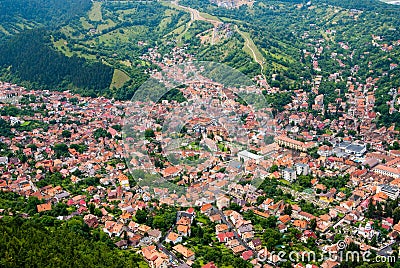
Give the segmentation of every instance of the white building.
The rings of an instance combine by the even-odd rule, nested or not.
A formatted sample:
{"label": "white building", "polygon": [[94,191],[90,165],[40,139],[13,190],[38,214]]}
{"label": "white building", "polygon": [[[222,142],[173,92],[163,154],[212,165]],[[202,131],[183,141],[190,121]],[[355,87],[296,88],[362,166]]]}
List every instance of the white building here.
{"label": "white building", "polygon": [[309,166],[306,164],[300,163],[299,163],[295,164],[295,166],[297,175],[308,175],[309,173]]}
{"label": "white building", "polygon": [[395,186],[392,186],[387,184],[380,184],[382,185],[378,185],[376,193],[378,193],[382,192],[386,194],[390,199],[394,200],[398,198],[400,192],[399,187]]}
{"label": "white building", "polygon": [[245,150],[238,153],[238,160],[241,161],[246,162],[250,160],[254,160],[258,165],[260,161],[260,160],[264,159],[262,158],[264,157],[250,152],[246,150]]}
{"label": "white building", "polygon": [[373,170],[373,172],[386,176],[392,177],[392,178],[396,179],[400,178],[400,170],[399,168],[395,168],[384,165],[377,165]]}
{"label": "white building", "polygon": [[282,171],[282,175],[283,179],[284,179],[290,182],[294,182],[297,178],[296,171],[292,169],[288,168],[287,168]]}

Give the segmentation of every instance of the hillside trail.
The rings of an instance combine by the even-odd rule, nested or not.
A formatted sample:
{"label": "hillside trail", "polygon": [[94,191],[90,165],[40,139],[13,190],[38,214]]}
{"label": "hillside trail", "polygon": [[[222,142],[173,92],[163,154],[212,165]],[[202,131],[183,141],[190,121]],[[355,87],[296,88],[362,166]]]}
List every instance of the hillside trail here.
{"label": "hillside trail", "polygon": [[[211,15],[209,18],[205,18],[199,11],[193,8],[185,6],[179,4],[178,0],[170,2],[174,5],[189,12],[191,15],[191,22],[197,20],[209,22],[214,26],[211,45],[215,44],[214,43],[215,31],[215,28],[224,23],[220,21],[215,19],[213,19]],[[248,48],[251,52],[254,60],[256,62],[260,65],[261,71],[261,75],[266,82],[266,76],[265,78],[264,72],[263,59],[258,58],[257,54],[253,48],[254,42],[247,37],[243,32],[239,30],[239,29],[236,24],[235,26],[235,30],[243,37],[245,41],[244,46]]]}

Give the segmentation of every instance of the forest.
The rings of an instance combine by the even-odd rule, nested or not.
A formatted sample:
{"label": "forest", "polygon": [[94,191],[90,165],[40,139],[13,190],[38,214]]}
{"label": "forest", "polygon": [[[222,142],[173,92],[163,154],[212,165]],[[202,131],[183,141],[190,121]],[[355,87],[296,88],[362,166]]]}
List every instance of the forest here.
{"label": "forest", "polygon": [[146,267],[146,264],[140,256],[130,251],[124,251],[117,249],[107,235],[99,230],[93,230],[88,227],[80,217],[76,217],[64,223],[49,216],[37,217],[26,219],[19,217],[10,217],[6,216],[0,219],[0,263],[0,267],[8,268],[15,267]]}
{"label": "forest", "polygon": [[103,93],[110,85],[113,73],[113,68],[98,62],[92,62],[76,56],[68,57],[61,53],[56,51],[50,47],[50,41],[44,30],[30,30],[16,36],[0,44],[0,67],[6,75],[10,72],[13,73],[11,81],[23,84],[33,88],[50,89],[58,89],[79,88],[84,95]]}
{"label": "forest", "polygon": [[59,24],[64,23],[75,17],[83,14],[89,10],[91,5],[91,0],[71,0],[67,1],[51,0],[2,0],[0,3],[0,26],[0,37],[19,32],[25,28],[31,28],[32,26],[43,25],[49,27],[53,27]]}

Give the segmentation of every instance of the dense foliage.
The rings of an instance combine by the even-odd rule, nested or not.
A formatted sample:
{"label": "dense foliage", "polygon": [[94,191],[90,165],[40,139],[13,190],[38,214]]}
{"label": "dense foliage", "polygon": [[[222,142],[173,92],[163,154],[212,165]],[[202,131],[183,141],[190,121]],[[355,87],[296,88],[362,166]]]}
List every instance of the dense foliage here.
{"label": "dense foliage", "polygon": [[[49,89],[64,89],[72,87],[89,90],[93,92],[101,92],[108,88],[111,82],[113,72],[112,68],[98,62],[89,62],[82,58],[76,56],[68,57],[50,47],[49,40],[44,31],[34,30],[18,35],[10,40],[0,44],[0,66],[3,70],[8,69],[14,74],[13,77],[16,82],[28,82],[31,87]],[[85,91],[81,93],[89,93]]]}
{"label": "dense foliage", "polygon": [[66,1],[54,0],[2,0],[0,3],[0,24],[3,30],[0,30],[0,37],[19,32],[25,28],[29,28],[39,24],[49,26],[53,26],[67,21],[76,16],[81,15],[88,11],[91,5],[91,0],[70,0]]}
{"label": "dense foliage", "polygon": [[7,217],[0,219],[0,264],[1,267],[139,267],[139,263],[144,264],[140,257],[132,252],[117,250],[106,235],[98,230],[91,231],[81,218],[74,218],[63,224],[51,217],[46,216],[41,218],[35,218],[26,220],[19,217]]}

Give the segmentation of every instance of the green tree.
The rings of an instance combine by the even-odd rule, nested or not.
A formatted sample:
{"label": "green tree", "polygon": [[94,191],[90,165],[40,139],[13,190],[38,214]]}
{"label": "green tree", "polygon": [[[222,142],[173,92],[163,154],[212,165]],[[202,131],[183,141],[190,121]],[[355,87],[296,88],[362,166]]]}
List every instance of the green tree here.
{"label": "green tree", "polygon": [[62,133],[62,137],[66,138],[70,138],[71,136],[71,131],[67,130],[63,130]]}

